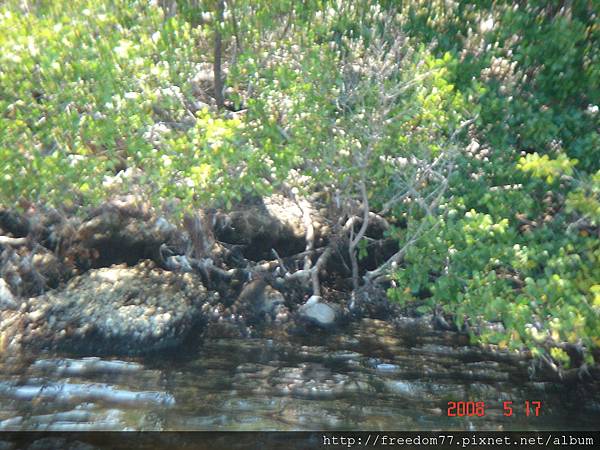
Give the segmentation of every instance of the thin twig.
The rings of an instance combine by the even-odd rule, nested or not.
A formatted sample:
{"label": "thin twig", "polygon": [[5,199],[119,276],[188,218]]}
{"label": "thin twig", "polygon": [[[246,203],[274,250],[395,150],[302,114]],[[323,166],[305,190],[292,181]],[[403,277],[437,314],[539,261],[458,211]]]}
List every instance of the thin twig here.
{"label": "thin twig", "polygon": [[303,280],[310,279],[312,283],[313,295],[320,296],[320,284],[318,275],[320,270],[330,257],[332,251],[331,247],[327,247],[323,253],[318,259],[314,266],[309,269],[303,269],[295,272],[291,274],[287,272],[285,276],[286,280],[294,280],[298,279]]}
{"label": "thin twig", "polygon": [[271,250],[273,254],[277,260],[279,265],[284,272],[284,273],[288,271],[283,261],[276,250],[273,247]]}

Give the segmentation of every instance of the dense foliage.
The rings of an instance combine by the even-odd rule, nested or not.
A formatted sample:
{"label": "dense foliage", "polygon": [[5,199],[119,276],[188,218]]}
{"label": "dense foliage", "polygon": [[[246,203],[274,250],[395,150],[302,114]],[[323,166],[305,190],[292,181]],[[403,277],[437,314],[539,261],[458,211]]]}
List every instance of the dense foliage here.
{"label": "dense foliage", "polygon": [[[412,248],[403,269],[398,272],[398,281],[409,289],[392,291],[392,297],[409,302],[426,289],[432,295],[424,304],[442,304],[444,309],[455,313],[458,321],[482,319],[501,322],[505,328],[481,332],[477,338],[513,349],[525,343],[537,357],[551,356],[556,364],[569,364],[565,342],[588,349],[599,346],[599,318],[600,242],[598,238],[599,198],[600,117],[597,106],[600,99],[598,9],[592,3],[576,2],[570,6],[560,2],[527,2],[527,6],[514,5],[510,2],[496,2],[488,8],[459,3],[452,9],[417,7],[409,28],[424,40],[435,39],[437,52],[450,51],[460,62],[452,67],[452,81],[459,90],[475,92],[473,99],[482,111],[459,163],[462,174],[445,206],[446,215],[436,233]],[[586,353],[586,361],[591,362],[591,353]]]}
{"label": "dense foliage", "polygon": [[[276,189],[323,190],[342,215],[358,214],[361,209],[379,213],[393,225],[389,233],[406,250],[393,265],[389,298],[422,311],[441,310],[454,316],[478,341],[512,349],[528,347],[535,356],[563,367],[571,363],[567,350],[575,347],[589,364],[600,341],[600,29],[597,2],[422,1],[245,1],[39,1],[29,2],[7,1],[0,8],[0,205],[42,203],[63,207],[97,204],[111,194],[141,189],[158,205],[168,204],[175,213],[192,205],[228,205],[248,194],[266,194]],[[213,40],[217,33],[223,38],[226,111],[211,107]],[[364,254],[368,240],[357,237],[358,254]],[[223,23],[216,20],[220,4],[224,7]],[[483,327],[483,323],[500,322],[501,327]]]}

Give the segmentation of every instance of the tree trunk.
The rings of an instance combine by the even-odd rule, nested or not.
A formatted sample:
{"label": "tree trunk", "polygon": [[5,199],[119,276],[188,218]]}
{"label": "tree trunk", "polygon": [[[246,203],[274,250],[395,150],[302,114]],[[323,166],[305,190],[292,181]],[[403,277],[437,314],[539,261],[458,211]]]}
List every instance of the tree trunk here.
{"label": "tree trunk", "polygon": [[217,5],[217,19],[215,25],[214,61],[213,67],[214,77],[214,82],[215,98],[218,108],[222,109],[224,105],[223,89],[222,70],[221,64],[222,56],[222,40],[221,25],[223,21],[224,9],[224,0],[218,0]]}

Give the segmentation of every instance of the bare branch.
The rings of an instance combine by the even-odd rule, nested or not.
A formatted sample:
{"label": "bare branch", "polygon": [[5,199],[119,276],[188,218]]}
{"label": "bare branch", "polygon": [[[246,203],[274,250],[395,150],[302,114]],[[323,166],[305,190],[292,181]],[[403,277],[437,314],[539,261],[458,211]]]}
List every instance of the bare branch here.
{"label": "bare branch", "polygon": [[310,269],[312,263],[311,258],[314,247],[315,233],[309,209],[298,199],[296,194],[293,189],[284,183],[284,187],[290,197],[296,204],[301,211],[303,223],[305,230],[305,241],[306,243],[303,269],[307,270]]}
{"label": "bare branch", "polygon": [[313,295],[320,296],[320,291],[319,272],[331,255],[332,251],[331,247],[327,247],[323,253],[318,259],[314,266],[309,269],[305,269],[297,271],[292,274],[286,272],[285,279],[288,280],[306,280],[310,279],[312,283]]}
{"label": "bare branch", "polygon": [[377,214],[381,216],[385,214],[391,210],[396,204],[405,199],[409,197],[409,192],[405,191],[407,192],[403,192],[396,194],[389,200],[384,204],[382,210],[377,213]]}
{"label": "bare branch", "polygon": [[409,248],[425,235],[425,233],[434,229],[439,225],[439,221],[428,229],[426,227],[426,220],[423,220],[417,230],[398,252],[393,255],[383,264],[376,269],[367,272],[363,278],[368,283],[375,281],[386,274],[393,264],[397,264],[401,262]]}
{"label": "bare branch", "polygon": [[311,279],[313,291],[313,295],[320,296],[321,294],[320,290],[319,275],[320,270],[327,261],[331,254],[331,248],[327,248],[327,250],[320,256],[315,265],[311,270]]}
{"label": "bare branch", "polygon": [[271,250],[276,259],[279,265],[284,272],[286,272],[288,271],[283,261],[277,252],[273,247]]}

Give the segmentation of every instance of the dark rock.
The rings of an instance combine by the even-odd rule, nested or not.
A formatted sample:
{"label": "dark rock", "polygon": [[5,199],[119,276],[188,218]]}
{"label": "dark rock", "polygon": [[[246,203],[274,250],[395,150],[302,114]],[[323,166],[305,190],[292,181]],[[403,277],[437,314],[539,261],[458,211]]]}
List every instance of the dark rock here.
{"label": "dark rock", "polygon": [[[220,213],[215,216],[215,235],[221,241],[231,244],[239,244],[244,245],[243,253],[246,258],[257,261],[261,259],[272,259],[271,249],[274,249],[283,257],[303,251],[306,245],[305,238],[306,231],[304,226],[302,210],[296,203],[289,199],[280,195],[274,195],[252,203],[244,205],[228,214]],[[325,221],[316,209],[306,200],[301,199],[302,208],[309,211],[315,230],[315,246],[322,245],[323,238],[327,233]]]}
{"label": "dark rock", "polygon": [[264,290],[261,297],[259,298],[258,307],[259,311],[268,314],[272,314],[277,311],[278,307],[285,303],[285,299],[282,293],[272,287],[267,285]]}
{"label": "dark rock", "polygon": [[237,299],[233,307],[235,311],[245,316],[248,324],[256,324],[267,317],[274,318],[279,312],[279,307],[285,303],[285,298],[280,292],[271,286],[263,279],[256,279],[245,285]]}
{"label": "dark rock", "polygon": [[372,284],[370,284],[359,288],[349,302],[348,307],[351,314],[356,318],[365,317],[376,319],[385,320],[390,317],[398,315],[398,307],[388,300],[386,292],[382,287]]}
{"label": "dark rock", "polygon": [[136,196],[130,195],[122,197],[118,197],[102,205],[90,214],[88,218],[77,227],[70,246],[66,253],[67,257],[75,261],[80,269],[108,267],[114,264],[125,263],[132,266],[145,259],[151,259],[158,263],[162,263],[160,251],[162,245],[166,243],[176,248],[181,247],[183,238],[174,225],[170,224],[164,217],[157,217],[146,201]]}
{"label": "dark rock", "polygon": [[25,216],[12,210],[6,210],[2,209],[0,212],[0,234],[10,233],[15,237],[23,237],[28,235],[30,230],[30,225]]}

